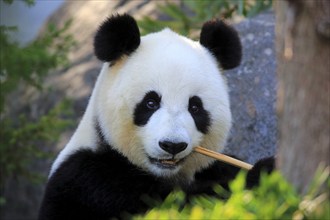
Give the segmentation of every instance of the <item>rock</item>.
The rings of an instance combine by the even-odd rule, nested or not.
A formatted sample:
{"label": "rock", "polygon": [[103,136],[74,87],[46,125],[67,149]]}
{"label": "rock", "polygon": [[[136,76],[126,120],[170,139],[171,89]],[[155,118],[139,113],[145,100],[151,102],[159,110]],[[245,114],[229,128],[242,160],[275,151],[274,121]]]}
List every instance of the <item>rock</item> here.
{"label": "rock", "polygon": [[234,155],[250,163],[255,163],[258,159],[274,155],[276,151],[277,127],[277,120],[275,108],[276,96],[276,61],[275,56],[274,27],[274,16],[273,12],[269,11],[250,19],[248,19],[235,26],[240,35],[243,47],[243,57],[241,65],[237,68],[233,70],[225,72],[230,90],[231,107],[233,118],[233,125],[227,145],[223,152]]}

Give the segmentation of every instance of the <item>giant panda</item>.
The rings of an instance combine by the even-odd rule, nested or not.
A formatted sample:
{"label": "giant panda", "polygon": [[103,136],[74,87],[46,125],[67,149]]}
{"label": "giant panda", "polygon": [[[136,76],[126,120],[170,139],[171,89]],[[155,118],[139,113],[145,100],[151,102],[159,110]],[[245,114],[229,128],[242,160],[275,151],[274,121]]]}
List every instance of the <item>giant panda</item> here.
{"label": "giant panda", "polygon": [[[208,21],[202,27],[199,41],[194,41],[167,29],[141,37],[136,21],[128,14],[111,16],[102,23],[96,33],[94,40],[95,56],[104,63],[95,85],[86,110],[78,127],[69,142],[58,156],[52,166],[39,214],[39,220],[54,219],[108,219],[112,217],[120,217],[122,213],[142,213],[150,209],[140,197],[146,195],[152,198],[162,200],[174,189],[178,188],[186,192],[187,196],[198,194],[212,194],[214,184],[219,184],[227,190],[229,181],[235,177],[239,169],[197,153],[193,150],[195,146],[201,146],[216,151],[221,151],[225,143],[232,124],[228,89],[222,71],[238,66],[241,60],[242,49],[238,33],[224,22],[219,20]],[[247,188],[258,184],[260,171],[264,168],[270,172],[273,168],[273,158],[258,161],[247,175]]]}

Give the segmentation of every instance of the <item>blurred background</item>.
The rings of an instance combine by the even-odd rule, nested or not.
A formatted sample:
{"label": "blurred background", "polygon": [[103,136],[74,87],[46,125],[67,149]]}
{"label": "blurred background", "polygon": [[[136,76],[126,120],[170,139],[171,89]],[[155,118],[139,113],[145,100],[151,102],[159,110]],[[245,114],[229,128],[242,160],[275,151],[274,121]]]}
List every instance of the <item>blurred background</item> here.
{"label": "blurred background", "polygon": [[228,80],[234,124],[224,152],[235,155],[247,162],[254,163],[259,159],[278,154],[278,166],[287,178],[301,194],[305,193],[321,161],[325,168],[329,163],[329,118],[330,54],[329,50],[330,28],[330,4],[325,0],[306,1],[244,0],[166,0],[162,1],[140,0],[79,1],[51,0],[0,0],[0,53],[1,61],[0,76],[0,218],[9,220],[28,219],[36,219],[51,163],[70,138],[83,114],[102,63],[95,58],[92,44],[95,31],[101,22],[110,15],[116,13],[129,13],[137,19],[142,35],[169,27],[175,31],[198,41],[200,28],[205,21],[214,18],[224,18],[238,30],[243,46],[243,60],[241,66],[224,73]]}
{"label": "blurred background", "polygon": [[10,1],[1,1],[0,4],[1,11],[0,18],[1,25],[10,26],[16,26],[17,30],[13,33],[9,33],[12,40],[18,42],[21,46],[25,45],[34,40],[37,36],[41,28],[45,23],[50,15],[52,14],[64,4],[64,0],[60,0],[52,1],[48,0],[48,1]]}

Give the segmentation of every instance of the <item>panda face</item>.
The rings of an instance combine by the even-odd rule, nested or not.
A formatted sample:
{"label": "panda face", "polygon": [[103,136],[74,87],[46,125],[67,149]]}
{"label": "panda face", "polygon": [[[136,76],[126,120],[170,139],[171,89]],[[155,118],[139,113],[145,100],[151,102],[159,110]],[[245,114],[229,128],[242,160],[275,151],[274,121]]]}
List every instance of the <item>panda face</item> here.
{"label": "panda face", "polygon": [[172,100],[173,94],[164,94],[163,96],[154,91],[149,91],[136,106],[134,112],[134,122],[139,127],[139,135],[143,142],[144,147],[150,163],[149,167],[153,172],[161,175],[174,173],[178,172],[181,165],[184,161],[192,152],[192,148],[201,142],[203,135],[207,134],[208,128],[210,125],[210,119],[209,112],[204,109],[201,98],[197,96],[190,97],[189,94],[182,95],[176,95],[178,100]]}
{"label": "panda face", "polygon": [[220,150],[224,144],[231,124],[231,116],[226,84],[219,70],[217,62],[209,52],[199,43],[178,35],[170,30],[165,30],[158,33],[151,34],[141,38],[141,44],[138,49],[129,56],[124,57],[111,67],[106,69],[106,73],[101,80],[100,93],[98,103],[98,118],[103,134],[109,143],[133,163],[146,170],[158,176],[166,176],[191,175],[209,164],[213,160],[193,152],[193,147],[201,145],[213,150]]}

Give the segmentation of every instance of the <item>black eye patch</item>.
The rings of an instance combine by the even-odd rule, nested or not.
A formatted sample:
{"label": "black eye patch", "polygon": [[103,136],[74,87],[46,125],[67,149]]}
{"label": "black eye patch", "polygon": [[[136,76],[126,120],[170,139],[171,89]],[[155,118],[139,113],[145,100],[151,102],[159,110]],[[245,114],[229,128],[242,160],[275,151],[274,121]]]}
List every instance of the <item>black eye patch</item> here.
{"label": "black eye patch", "polygon": [[147,93],[146,94],[142,100],[136,106],[134,112],[134,124],[138,126],[142,126],[146,125],[150,117],[160,108],[161,96],[159,96],[155,91],[151,91]]}
{"label": "black eye patch", "polygon": [[199,131],[205,134],[208,132],[208,129],[210,125],[210,118],[209,113],[208,111],[204,109],[203,104],[201,98],[197,96],[194,96],[189,99],[189,101],[188,110],[194,120],[196,126]]}

